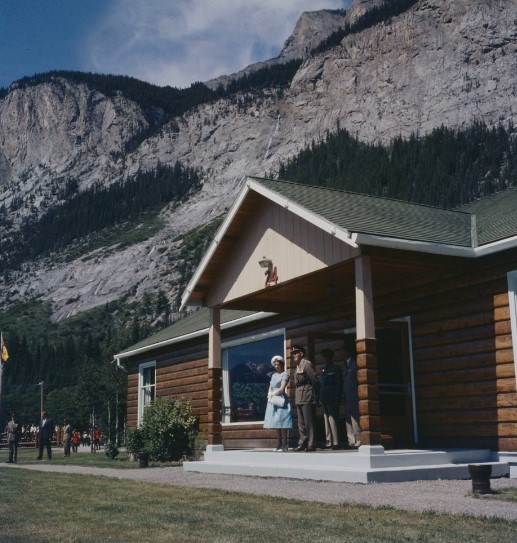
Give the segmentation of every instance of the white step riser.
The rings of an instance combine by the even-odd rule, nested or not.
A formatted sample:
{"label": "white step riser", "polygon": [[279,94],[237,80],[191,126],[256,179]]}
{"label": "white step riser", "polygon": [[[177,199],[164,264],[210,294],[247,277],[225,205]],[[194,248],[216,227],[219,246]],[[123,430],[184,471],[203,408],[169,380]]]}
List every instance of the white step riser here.
{"label": "white step riser", "polygon": [[[400,469],[345,469],[331,470],[327,467],[318,469],[310,466],[302,467],[283,467],[264,465],[241,465],[221,463],[215,464],[208,462],[191,462],[184,464],[184,470],[205,473],[210,473],[273,477],[279,477],[353,483],[390,482],[397,482],[417,480],[460,479],[469,480],[470,476],[467,465],[446,465],[419,467]],[[508,473],[508,464],[503,463],[499,464],[492,464],[492,477],[502,477]]]}

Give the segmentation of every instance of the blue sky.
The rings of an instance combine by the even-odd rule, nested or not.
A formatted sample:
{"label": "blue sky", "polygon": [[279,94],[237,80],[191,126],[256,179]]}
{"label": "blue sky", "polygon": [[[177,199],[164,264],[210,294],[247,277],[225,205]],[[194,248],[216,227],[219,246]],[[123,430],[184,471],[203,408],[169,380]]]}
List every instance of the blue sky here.
{"label": "blue sky", "polygon": [[195,81],[203,81],[219,75],[232,73],[256,61],[273,57],[279,53],[285,40],[291,33],[300,14],[304,11],[345,8],[350,4],[350,0],[0,0],[0,87],[5,87],[21,77],[43,72],[62,69],[128,75],[160,85],[183,87]]}

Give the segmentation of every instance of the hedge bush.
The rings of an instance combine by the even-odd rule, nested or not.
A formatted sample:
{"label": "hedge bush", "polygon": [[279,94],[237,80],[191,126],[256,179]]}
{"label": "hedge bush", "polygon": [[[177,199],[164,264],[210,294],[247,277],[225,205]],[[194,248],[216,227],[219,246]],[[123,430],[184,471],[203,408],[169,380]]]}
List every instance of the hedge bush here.
{"label": "hedge bush", "polygon": [[[130,435],[130,441],[137,441],[140,450],[131,450],[136,454],[148,451],[150,460],[159,462],[176,461],[191,455],[195,438],[196,418],[192,413],[190,401],[186,399],[175,399],[167,398],[157,400],[145,408],[141,427]],[[131,445],[138,445],[131,443],[129,449],[138,448]]]}

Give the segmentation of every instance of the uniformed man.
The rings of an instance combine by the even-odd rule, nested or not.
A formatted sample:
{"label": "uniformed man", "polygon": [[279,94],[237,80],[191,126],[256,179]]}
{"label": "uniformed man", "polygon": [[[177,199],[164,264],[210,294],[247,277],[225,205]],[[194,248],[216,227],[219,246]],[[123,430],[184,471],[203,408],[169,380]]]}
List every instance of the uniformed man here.
{"label": "uniformed man", "polygon": [[316,450],[315,445],[315,423],[316,397],[318,382],[311,362],[305,358],[305,349],[299,345],[293,345],[290,352],[294,363],[297,364],[295,372],[295,400],[298,420],[299,440],[298,445],[292,450],[298,452],[303,451],[310,452]]}
{"label": "uniformed man", "polygon": [[9,457],[7,463],[17,463],[17,452],[20,435],[21,431],[21,427],[17,420],[17,417],[15,413],[11,413],[11,418],[6,427],[7,440],[9,449]]}

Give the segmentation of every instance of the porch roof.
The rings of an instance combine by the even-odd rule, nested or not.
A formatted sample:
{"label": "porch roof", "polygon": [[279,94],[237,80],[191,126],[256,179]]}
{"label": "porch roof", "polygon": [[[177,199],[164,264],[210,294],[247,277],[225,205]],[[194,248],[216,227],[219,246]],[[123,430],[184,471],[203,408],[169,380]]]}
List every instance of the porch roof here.
{"label": "porch roof", "polygon": [[[206,308],[201,308],[186,317],[176,322],[170,326],[151,336],[129,347],[123,351],[115,355],[115,359],[121,359],[147,352],[160,347],[198,337],[203,336],[208,334],[209,321],[209,310]],[[250,321],[268,317],[270,313],[239,310],[225,310],[221,310],[221,319],[222,329],[231,328]]]}
{"label": "porch roof", "polygon": [[465,205],[455,208],[455,210],[470,213],[474,219],[478,245],[480,246],[517,235],[517,187],[510,187],[504,191],[488,196]]}
{"label": "porch roof", "polygon": [[447,257],[473,258],[517,247],[517,189],[510,189],[464,206],[451,210],[335,189],[305,185],[290,182],[250,177],[246,183],[216,235],[213,242],[188,285],[182,299],[182,307],[188,304],[205,305],[207,290],[211,288],[232,247],[240,235],[243,222],[253,217],[260,197],[292,212],[303,219],[353,247],[375,247],[425,253]]}

